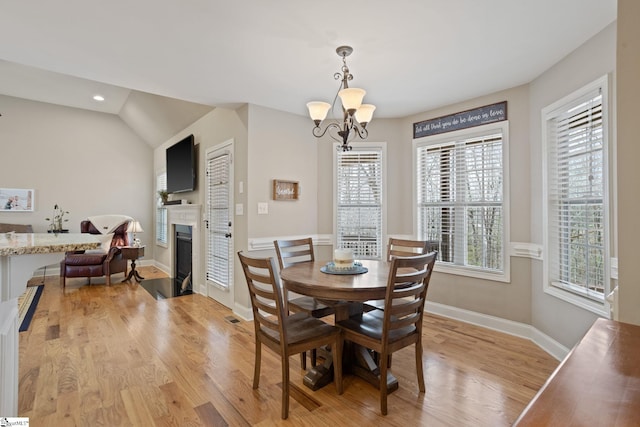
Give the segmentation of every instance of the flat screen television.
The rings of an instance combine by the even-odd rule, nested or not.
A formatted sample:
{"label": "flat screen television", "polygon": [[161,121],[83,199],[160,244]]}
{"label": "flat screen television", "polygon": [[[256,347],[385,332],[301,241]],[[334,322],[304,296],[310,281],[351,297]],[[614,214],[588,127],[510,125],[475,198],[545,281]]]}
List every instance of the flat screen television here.
{"label": "flat screen television", "polygon": [[196,184],[196,155],[193,135],[190,135],[166,149],[167,189],[167,193],[176,193],[194,191]]}

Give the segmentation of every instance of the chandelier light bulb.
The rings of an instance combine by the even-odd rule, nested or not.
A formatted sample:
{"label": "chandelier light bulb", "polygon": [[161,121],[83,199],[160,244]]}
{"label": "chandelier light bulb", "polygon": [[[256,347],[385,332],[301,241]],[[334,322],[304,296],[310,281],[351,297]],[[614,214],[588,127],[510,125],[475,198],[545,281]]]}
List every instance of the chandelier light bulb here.
{"label": "chandelier light bulb", "polygon": [[355,119],[364,127],[372,120],[373,113],[376,108],[373,104],[362,104],[355,113]]}
{"label": "chandelier light bulb", "polygon": [[329,103],[317,101],[307,103],[307,107],[309,111],[310,116],[317,126],[325,119],[331,106]]}
{"label": "chandelier light bulb", "polygon": [[356,88],[347,88],[340,90],[338,94],[341,99],[344,108],[351,116],[361,105],[366,91],[362,89]]}

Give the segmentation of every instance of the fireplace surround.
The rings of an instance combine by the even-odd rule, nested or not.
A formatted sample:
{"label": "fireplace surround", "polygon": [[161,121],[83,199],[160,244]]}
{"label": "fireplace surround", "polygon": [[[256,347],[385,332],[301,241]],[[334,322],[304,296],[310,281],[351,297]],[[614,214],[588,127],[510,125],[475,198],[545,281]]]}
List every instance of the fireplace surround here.
{"label": "fireplace surround", "polygon": [[171,205],[167,206],[169,227],[168,234],[170,238],[168,242],[171,267],[170,277],[179,280],[181,285],[182,283],[184,272],[179,272],[176,263],[176,256],[178,249],[178,244],[177,231],[185,230],[185,227],[190,227],[191,233],[191,279],[192,289],[194,293],[203,293],[200,288],[201,266],[200,254],[201,250],[200,236],[201,232],[201,205],[189,204],[182,204],[180,205]]}

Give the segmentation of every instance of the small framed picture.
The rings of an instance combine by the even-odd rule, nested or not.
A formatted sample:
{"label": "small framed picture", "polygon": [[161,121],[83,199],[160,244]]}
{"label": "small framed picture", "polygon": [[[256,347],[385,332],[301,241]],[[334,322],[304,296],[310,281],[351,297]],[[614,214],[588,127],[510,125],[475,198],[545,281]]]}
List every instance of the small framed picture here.
{"label": "small framed picture", "polygon": [[0,211],[5,212],[34,212],[34,189],[0,188]]}
{"label": "small framed picture", "polygon": [[299,183],[296,181],[289,181],[273,179],[273,200],[299,200]]}

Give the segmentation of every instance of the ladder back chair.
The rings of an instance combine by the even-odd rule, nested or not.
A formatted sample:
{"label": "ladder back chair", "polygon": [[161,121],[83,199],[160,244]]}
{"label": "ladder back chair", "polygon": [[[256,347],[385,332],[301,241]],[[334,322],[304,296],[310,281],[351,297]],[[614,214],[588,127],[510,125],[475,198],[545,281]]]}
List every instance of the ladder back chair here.
{"label": "ladder back chair", "polygon": [[[279,264],[280,270],[291,265],[302,262],[312,262],[315,258],[312,238],[300,238],[302,239],[284,240],[275,240],[274,244]],[[335,312],[334,308],[326,305],[309,296],[301,296],[289,299],[286,289],[284,289],[284,298],[287,305],[286,309],[291,312],[304,312],[316,318],[320,318],[334,314]],[[316,366],[317,354],[315,349],[311,351],[311,362],[312,366]],[[302,368],[306,370],[306,353],[301,353],[301,360]]]}
{"label": "ladder back chair", "polygon": [[342,328],[343,338],[379,353],[380,391],[380,406],[382,415],[387,415],[387,376],[389,356],[394,352],[411,345],[415,345],[415,359],[418,383],[420,392],[425,392],[422,358],[422,330],[424,306],[429,282],[438,252],[410,257],[396,257],[392,259],[387,283],[384,310],[375,310],[355,315],[336,323]]}
{"label": "ladder back chair", "polygon": [[411,240],[405,239],[389,238],[389,242],[387,248],[387,260],[391,261],[392,257],[397,256],[405,257],[419,255],[438,250],[438,241],[422,240]]}
{"label": "ladder back chair", "polygon": [[[387,261],[391,261],[395,257],[409,257],[419,255],[438,250],[438,241],[422,240],[412,240],[404,239],[390,238],[387,247]],[[384,304],[384,300],[371,300],[366,302],[365,303],[365,310],[378,309],[383,309]]]}
{"label": "ladder back chair", "polygon": [[332,345],[334,373],[334,381],[338,394],[342,394],[342,339],[340,329],[302,312],[288,315],[286,311],[281,287],[273,258],[249,258],[238,252],[239,257],[250,293],[255,331],[255,359],[253,385],[253,389],[258,389],[260,374],[262,344],[281,356],[282,372],[282,406],[281,415],[282,419],[287,419],[289,408],[289,357],[293,355],[325,345]]}

